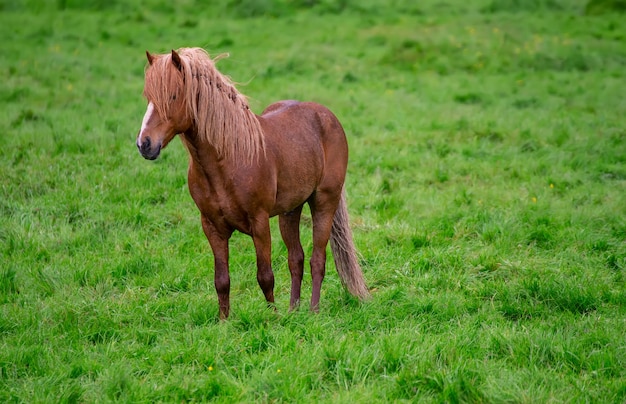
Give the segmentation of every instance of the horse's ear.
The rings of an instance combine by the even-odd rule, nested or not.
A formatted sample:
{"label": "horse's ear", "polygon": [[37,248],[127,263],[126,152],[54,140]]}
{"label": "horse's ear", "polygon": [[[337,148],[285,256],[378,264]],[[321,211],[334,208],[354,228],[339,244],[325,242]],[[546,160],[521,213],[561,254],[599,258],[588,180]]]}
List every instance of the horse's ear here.
{"label": "horse's ear", "polygon": [[154,57],[147,49],[146,52],[147,59],[150,65],[152,65],[154,61]]}
{"label": "horse's ear", "polygon": [[174,50],[172,50],[171,53],[172,62],[176,68],[180,71],[182,71],[182,63],[179,54]]}

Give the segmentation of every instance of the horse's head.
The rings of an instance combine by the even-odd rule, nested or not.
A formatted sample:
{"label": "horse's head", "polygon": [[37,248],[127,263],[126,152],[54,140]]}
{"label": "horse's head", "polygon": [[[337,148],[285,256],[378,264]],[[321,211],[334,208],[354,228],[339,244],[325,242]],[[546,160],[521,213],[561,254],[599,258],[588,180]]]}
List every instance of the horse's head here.
{"label": "horse's head", "polygon": [[177,134],[187,131],[191,127],[192,122],[184,95],[183,62],[177,52],[172,50],[171,54],[159,55],[152,55],[146,51],[149,64],[145,76],[144,95],[149,103],[143,119],[141,128],[138,134],[136,143],[140,153],[145,159],[154,160],[159,156],[160,152],[173,138]]}

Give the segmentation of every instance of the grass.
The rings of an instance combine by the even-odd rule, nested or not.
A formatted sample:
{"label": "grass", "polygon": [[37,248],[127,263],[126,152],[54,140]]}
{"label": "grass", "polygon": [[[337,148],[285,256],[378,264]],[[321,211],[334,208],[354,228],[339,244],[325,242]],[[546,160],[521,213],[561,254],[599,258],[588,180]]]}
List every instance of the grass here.
{"label": "grass", "polygon": [[[183,401],[262,402],[623,402],[626,398],[626,229],[625,32],[619,2],[512,1],[508,0],[396,2],[310,1],[234,1],[213,7],[194,2],[135,2],[0,0],[0,32],[4,39],[0,67],[4,78],[0,103],[0,402],[179,402]],[[146,106],[141,97],[146,49],[159,53],[183,46],[203,46],[213,54],[231,52],[219,68],[237,80],[257,113],[276,99],[314,100],[329,106],[341,118],[349,137],[351,156],[347,186],[355,239],[373,299],[362,304],[345,294],[330,263],[319,314],[288,312],[289,279],[285,251],[274,223],[273,255],[278,313],[267,311],[254,275],[254,252],[250,238],[237,234],[231,242],[232,309],[229,321],[218,322],[209,246],[201,231],[198,213],[186,190],[186,152],[175,140],[156,162],[143,161],[133,143]],[[303,243],[310,252],[310,221],[303,221]],[[304,295],[310,293],[310,278],[305,278]]]}

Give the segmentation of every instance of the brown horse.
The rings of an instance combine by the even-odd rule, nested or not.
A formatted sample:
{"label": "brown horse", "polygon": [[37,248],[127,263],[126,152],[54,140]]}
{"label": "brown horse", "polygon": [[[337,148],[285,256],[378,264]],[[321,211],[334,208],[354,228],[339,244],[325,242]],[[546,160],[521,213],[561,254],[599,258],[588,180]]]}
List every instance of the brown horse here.
{"label": "brown horse", "polygon": [[157,55],[147,54],[149,64],[146,71],[144,92],[148,105],[137,139],[137,146],[143,158],[155,160],[175,135],[179,134],[189,154],[188,185],[192,197],[201,213],[202,227],[213,251],[215,268],[214,280],[219,302],[219,314],[223,319],[229,316],[229,239],[235,230],[251,235],[256,250],[257,279],[269,305],[274,303],[274,277],[271,266],[271,240],[269,218],[278,214],[280,231],[288,251],[288,264],[291,275],[290,310],[299,306],[304,262],[304,253],[300,242],[299,225],[303,203],[309,203],[313,225],[313,250],[310,262],[312,279],[311,310],[318,311],[322,281],[325,275],[326,249],[329,237],[337,269],[343,284],[353,295],[363,299],[369,295],[357,258],[348,221],[347,207],[343,190],[348,158],[347,140],[338,119],[326,108],[318,104],[292,101],[281,101],[271,105],[259,117],[250,110],[246,98],[236,90],[231,80],[216,69],[214,60],[201,48],[182,48],[169,54]]}

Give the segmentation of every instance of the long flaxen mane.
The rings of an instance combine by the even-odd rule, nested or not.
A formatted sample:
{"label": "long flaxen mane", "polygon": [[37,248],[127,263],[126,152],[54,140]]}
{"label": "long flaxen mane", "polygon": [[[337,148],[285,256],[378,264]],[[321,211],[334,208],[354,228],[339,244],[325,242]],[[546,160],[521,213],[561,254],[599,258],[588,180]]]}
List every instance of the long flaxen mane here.
{"label": "long flaxen mane", "polygon": [[180,58],[180,72],[173,66],[171,53],[158,56],[146,72],[145,95],[153,102],[158,114],[163,118],[167,116],[169,100],[175,95],[184,95],[187,109],[193,120],[198,135],[213,146],[219,155],[225,158],[234,158],[242,162],[252,162],[264,153],[264,137],[260,123],[250,108],[246,97],[238,92],[230,78],[220,73],[214,65],[219,58],[211,59],[206,51],[200,48],[182,48],[177,51]]}

